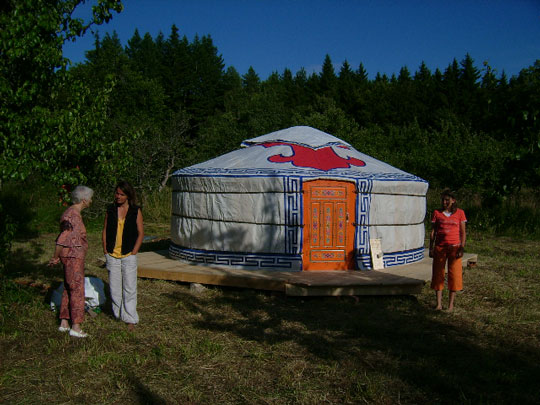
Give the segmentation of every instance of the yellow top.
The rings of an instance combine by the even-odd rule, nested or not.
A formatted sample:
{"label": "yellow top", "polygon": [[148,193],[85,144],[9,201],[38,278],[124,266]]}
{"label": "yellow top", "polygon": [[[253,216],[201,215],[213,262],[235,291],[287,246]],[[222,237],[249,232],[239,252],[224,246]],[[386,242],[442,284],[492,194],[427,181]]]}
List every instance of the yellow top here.
{"label": "yellow top", "polygon": [[125,222],[125,218],[123,219],[118,219],[117,229],[116,240],[112,255],[110,254],[112,257],[120,259],[128,256],[132,253],[131,252],[124,255],[123,256],[121,252],[122,244],[122,239],[124,226]]}

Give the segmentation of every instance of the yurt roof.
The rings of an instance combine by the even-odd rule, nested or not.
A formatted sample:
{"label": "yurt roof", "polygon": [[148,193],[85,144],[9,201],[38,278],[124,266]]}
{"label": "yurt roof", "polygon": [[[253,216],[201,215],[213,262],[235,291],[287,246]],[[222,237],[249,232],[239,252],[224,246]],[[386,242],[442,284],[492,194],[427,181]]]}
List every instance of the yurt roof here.
{"label": "yurt roof", "polygon": [[426,181],[358,151],[349,144],[336,137],[319,130],[306,126],[296,126],[242,141],[241,148],[212,159],[175,172],[173,176],[210,176],[214,175],[225,176],[298,176],[314,178],[356,178],[386,181],[409,181],[426,183]]}
{"label": "yurt roof", "polygon": [[242,147],[248,147],[256,144],[260,144],[266,142],[277,142],[281,141],[302,144],[313,148],[317,148],[328,145],[339,144],[350,147],[351,145],[334,136],[314,128],[306,126],[297,126],[281,130],[280,130],[254,138],[242,141]]}

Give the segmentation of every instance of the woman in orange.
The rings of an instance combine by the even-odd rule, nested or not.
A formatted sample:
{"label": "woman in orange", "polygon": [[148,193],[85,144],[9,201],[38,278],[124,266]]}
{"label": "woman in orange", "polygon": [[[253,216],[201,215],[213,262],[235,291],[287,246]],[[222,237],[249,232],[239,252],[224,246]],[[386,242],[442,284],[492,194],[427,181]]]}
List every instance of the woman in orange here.
{"label": "woman in orange", "polygon": [[[80,324],[84,321],[85,304],[84,275],[84,262],[88,246],[86,231],[80,212],[91,205],[93,190],[85,186],[77,186],[72,193],[73,204],[64,212],[60,220],[60,233],[56,240],[56,245],[54,255],[49,261],[49,266],[57,265],[61,260],[64,268],[64,288],[60,310],[61,323],[59,328],[59,332],[69,332],[70,336],[84,338],[88,336],[81,328]],[[72,324],[70,329],[69,320]]]}
{"label": "woman in orange", "polygon": [[432,218],[432,230],[430,235],[429,256],[433,258],[431,288],[436,291],[436,310],[442,310],[442,292],[444,288],[446,262],[448,262],[448,278],[449,300],[448,311],[453,311],[456,292],[463,290],[462,275],[462,258],[466,241],[466,224],[467,220],[464,211],[458,208],[455,194],[446,188],[441,194],[441,201],[442,209],[434,211]]}

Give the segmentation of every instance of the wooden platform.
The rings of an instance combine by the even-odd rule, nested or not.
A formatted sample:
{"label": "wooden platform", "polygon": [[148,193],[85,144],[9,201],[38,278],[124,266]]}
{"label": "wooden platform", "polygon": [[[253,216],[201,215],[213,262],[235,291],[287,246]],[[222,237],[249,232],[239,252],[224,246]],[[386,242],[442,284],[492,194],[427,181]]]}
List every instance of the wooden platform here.
{"label": "wooden platform", "polygon": [[[431,260],[425,252],[426,258],[420,262],[402,266],[396,266],[377,271],[373,270],[359,271],[312,271],[295,272],[285,271],[237,270],[187,264],[168,257],[168,251],[138,253],[138,276],[144,278],[151,278],[184,282],[279,291],[292,296],[327,296],[350,295],[407,295],[420,293],[426,281],[431,279]],[[477,259],[477,254],[464,254],[463,266],[475,266]]]}

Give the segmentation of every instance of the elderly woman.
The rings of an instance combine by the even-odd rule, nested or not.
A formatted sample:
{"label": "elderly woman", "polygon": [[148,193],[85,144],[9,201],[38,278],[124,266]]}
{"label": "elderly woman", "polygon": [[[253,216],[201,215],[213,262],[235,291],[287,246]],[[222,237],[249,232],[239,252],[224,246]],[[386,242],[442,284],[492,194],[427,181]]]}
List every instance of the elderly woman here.
{"label": "elderly woman", "polygon": [[[54,255],[49,261],[50,266],[58,264],[61,260],[64,270],[64,288],[61,305],[60,314],[61,323],[58,329],[61,332],[69,332],[70,336],[84,338],[88,336],[81,328],[81,324],[84,320],[85,303],[84,280],[84,261],[88,247],[86,230],[80,212],[91,205],[93,190],[85,186],[77,186],[72,193],[72,204],[62,215],[60,221],[60,233],[56,240],[56,245]],[[71,329],[68,322],[71,321]]]}

